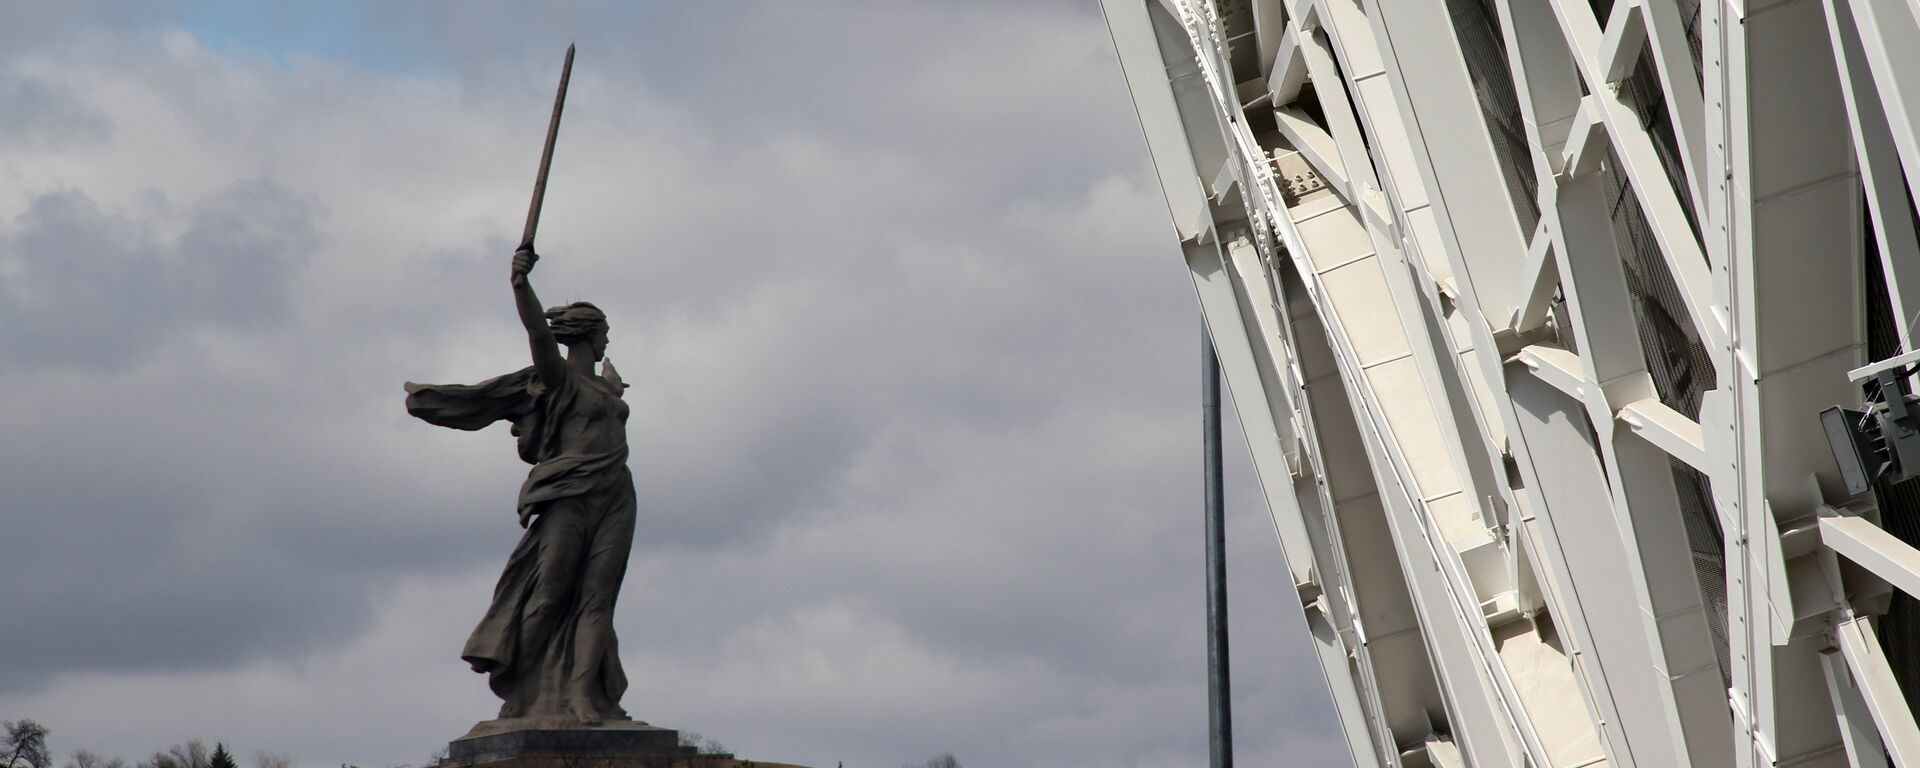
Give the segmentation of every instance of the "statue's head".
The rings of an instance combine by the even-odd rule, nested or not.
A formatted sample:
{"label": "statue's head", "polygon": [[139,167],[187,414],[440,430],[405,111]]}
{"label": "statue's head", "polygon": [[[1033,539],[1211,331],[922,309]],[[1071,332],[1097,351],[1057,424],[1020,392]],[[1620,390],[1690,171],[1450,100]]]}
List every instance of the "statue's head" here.
{"label": "statue's head", "polygon": [[605,314],[594,305],[585,301],[548,309],[545,314],[556,341],[570,348],[583,344],[590,345],[594,360],[602,359],[606,350],[608,326]]}

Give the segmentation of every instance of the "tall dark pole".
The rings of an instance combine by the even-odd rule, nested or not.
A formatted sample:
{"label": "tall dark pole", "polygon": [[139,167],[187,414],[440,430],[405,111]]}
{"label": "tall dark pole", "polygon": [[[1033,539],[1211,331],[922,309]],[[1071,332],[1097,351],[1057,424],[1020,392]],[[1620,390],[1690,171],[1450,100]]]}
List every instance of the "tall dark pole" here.
{"label": "tall dark pole", "polygon": [[1210,334],[1203,328],[1203,406],[1207,615],[1210,765],[1214,768],[1231,768],[1233,762],[1229,694],[1228,622],[1223,520],[1223,488],[1219,365]]}

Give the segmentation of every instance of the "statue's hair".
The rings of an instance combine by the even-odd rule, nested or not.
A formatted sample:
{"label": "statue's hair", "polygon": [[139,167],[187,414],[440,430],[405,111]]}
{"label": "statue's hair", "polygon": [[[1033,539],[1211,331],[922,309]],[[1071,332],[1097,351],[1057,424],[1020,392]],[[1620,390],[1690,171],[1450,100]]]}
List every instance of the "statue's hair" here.
{"label": "statue's hair", "polygon": [[556,340],[563,345],[587,342],[597,335],[604,336],[608,329],[606,315],[592,303],[582,301],[546,310],[545,315]]}

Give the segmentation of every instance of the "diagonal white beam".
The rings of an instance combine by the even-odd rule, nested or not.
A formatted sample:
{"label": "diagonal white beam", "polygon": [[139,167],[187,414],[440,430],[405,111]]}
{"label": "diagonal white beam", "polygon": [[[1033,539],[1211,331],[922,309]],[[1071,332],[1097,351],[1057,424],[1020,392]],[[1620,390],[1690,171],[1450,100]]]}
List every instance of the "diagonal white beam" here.
{"label": "diagonal white beam", "polygon": [[1540,327],[1549,313],[1552,295],[1558,284],[1558,275],[1551,252],[1552,238],[1546,229],[1548,220],[1543,218],[1533,234],[1523,266],[1514,289],[1514,310],[1507,324],[1507,330],[1525,331]]}
{"label": "diagonal white beam", "polygon": [[1704,227],[1707,220],[1705,197],[1707,187],[1706,176],[1704,96],[1685,31],[1686,20],[1679,16],[1678,3],[1662,0],[1644,4],[1645,22],[1660,85],[1679,151],[1684,183],[1688,184],[1696,222]]}
{"label": "diagonal white beam", "polygon": [[1871,65],[1867,59],[1849,0],[1825,0],[1824,6],[1846,103],[1855,154],[1858,159],[1884,277],[1902,349],[1914,351],[1920,334],[1920,242],[1909,207],[1907,189],[1898,149],[1889,125],[1889,115],[1872,80]]}
{"label": "diagonal white beam", "polygon": [[1906,703],[1886,656],[1869,619],[1865,617],[1853,617],[1835,624],[1834,635],[1876,725],[1884,745],[1896,766],[1903,768],[1920,768],[1920,729]]}
{"label": "diagonal white beam", "polygon": [[1289,23],[1279,42],[1275,60],[1271,65],[1268,82],[1273,104],[1277,107],[1289,105],[1297,99],[1308,75],[1305,63],[1301,57],[1299,34],[1295,25]]}
{"label": "diagonal white beam", "polygon": [[1525,366],[1530,374],[1576,401],[1584,402],[1588,399],[1586,386],[1580,358],[1575,354],[1559,348],[1541,345],[1531,345],[1522,348],[1511,360]]}
{"label": "diagonal white beam", "polygon": [[1910,169],[1906,179],[1916,200],[1920,200],[1920,115],[1915,114],[1920,108],[1920,4],[1907,0],[1854,0],[1852,6],[1862,45],[1887,116],[1893,139],[1905,167]]}
{"label": "diagonal white beam", "polygon": [[1183,121],[1179,90],[1190,90],[1198,78],[1189,63],[1185,83],[1177,83],[1181,76],[1171,75],[1173,64],[1163,58],[1161,46],[1149,12],[1141,12],[1139,0],[1102,0],[1105,17],[1135,106],[1135,110],[1179,240],[1186,241],[1197,239],[1210,228],[1207,205],[1198,170],[1204,159],[1197,158],[1193,142],[1197,136],[1204,140],[1206,132],[1188,130]]}
{"label": "diagonal white beam", "polygon": [[1708,470],[1708,457],[1700,424],[1655,399],[1644,399],[1628,404],[1618,412],[1617,419],[1635,435],[1703,473]]}
{"label": "diagonal white beam", "polygon": [[1874,723],[1866,701],[1843,656],[1837,648],[1821,652],[1830,697],[1839,718],[1848,761],[1848,768],[1886,768],[1887,762],[1885,748]]}
{"label": "diagonal white beam", "polygon": [[[1610,143],[1660,245],[1661,252],[1676,283],[1698,335],[1710,349],[1724,344],[1728,334],[1722,321],[1712,310],[1712,279],[1699,243],[1695,239],[1676,190],[1668,182],[1651,137],[1640,127],[1637,116],[1620,93],[1601,87],[1591,96]],[[1601,32],[1585,0],[1550,0],[1577,68],[1588,83],[1605,82],[1599,58]]]}
{"label": "diagonal white beam", "polygon": [[1303,112],[1289,105],[1275,110],[1276,125],[1279,131],[1298,152],[1304,157],[1343,200],[1353,204],[1357,198],[1334,139]]}
{"label": "diagonal white beam", "polygon": [[1615,84],[1631,75],[1637,63],[1638,55],[1647,38],[1646,16],[1642,0],[1616,0],[1602,36],[1599,53],[1605,83]]}
{"label": "diagonal white beam", "polygon": [[1566,145],[1562,149],[1562,166],[1566,175],[1573,177],[1587,176],[1597,171],[1609,146],[1602,105],[1595,96],[1586,96],[1581,99],[1579,107],[1570,126]]}
{"label": "diagonal white beam", "polygon": [[[1694,577],[1667,452],[1616,427],[1619,408],[1655,397],[1642,348],[1602,179],[1580,168],[1591,163],[1598,126],[1604,125],[1607,139],[1620,144],[1619,127],[1607,112],[1626,109],[1615,97],[1581,99],[1566,59],[1590,57],[1599,34],[1586,7],[1587,53],[1576,56],[1564,38],[1537,29],[1569,14],[1556,5],[1554,18],[1538,7],[1509,2],[1503,18],[1516,19],[1509,28],[1532,29],[1532,37],[1509,43],[1509,51],[1524,50],[1529,97],[1545,97],[1521,108],[1571,117],[1561,173],[1542,178],[1542,215],[1548,227],[1584,378],[1578,392],[1597,435],[1614,518],[1625,543],[1625,570],[1640,616],[1641,636],[1602,635],[1598,652],[1622,662],[1615,690],[1633,690],[1652,681],[1633,680],[1631,669],[1648,650],[1660,677],[1655,688],[1638,688],[1640,698],[1655,706],[1621,712],[1627,738],[1636,743],[1633,761],[1697,765],[1731,765],[1730,730],[1703,600]],[[1696,289],[1690,292],[1676,265],[1676,276],[1703,337],[1712,340],[1706,267],[1688,230],[1685,243],[1694,247]],[[1670,204],[1675,200],[1671,186],[1661,185]],[[1651,153],[1650,142],[1642,131],[1637,135]]]}

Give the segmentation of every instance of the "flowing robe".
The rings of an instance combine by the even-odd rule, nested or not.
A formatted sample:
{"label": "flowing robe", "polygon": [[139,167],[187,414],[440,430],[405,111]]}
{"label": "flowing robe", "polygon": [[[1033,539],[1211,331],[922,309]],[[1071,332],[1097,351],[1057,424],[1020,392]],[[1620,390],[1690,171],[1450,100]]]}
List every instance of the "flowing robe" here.
{"label": "flowing robe", "polygon": [[474,385],[407,385],[407,412],[432,424],[473,431],[503,419],[512,422],[520,457],[533,466],[519,493],[518,510],[534,519],[508,559],[489,609],[466,643],[462,656],[476,671],[489,673],[490,688],[503,699],[501,718],[579,714],[584,707],[600,719],[627,719],[618,703],[628,684],[618,656],[612,616],[631,546],[636,509],[633,481],[626,463],[625,421],[629,412],[617,382],[569,370],[560,382],[544,382],[531,367]]}

